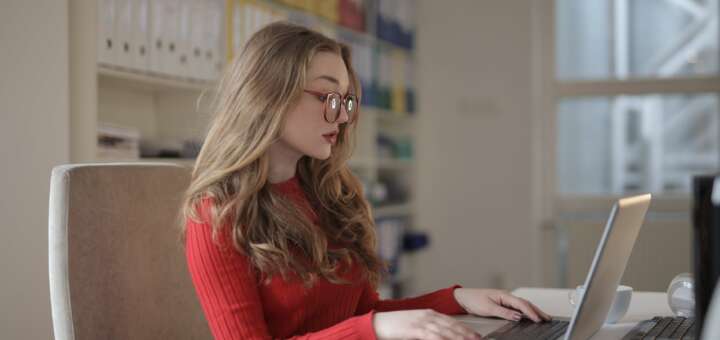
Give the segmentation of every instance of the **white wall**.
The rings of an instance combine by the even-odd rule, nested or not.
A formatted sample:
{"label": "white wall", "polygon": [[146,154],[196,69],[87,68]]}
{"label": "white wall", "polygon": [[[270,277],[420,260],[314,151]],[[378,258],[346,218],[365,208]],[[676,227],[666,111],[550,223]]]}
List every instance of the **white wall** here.
{"label": "white wall", "polygon": [[422,292],[458,283],[471,287],[498,287],[509,288],[534,284],[532,268],[534,255],[531,232],[537,228],[532,213],[532,105],[532,2],[524,0],[445,1],[419,0],[417,54],[419,112],[418,163],[418,227],[431,233],[431,248],[417,254],[414,260],[414,283],[410,292]]}
{"label": "white wall", "polygon": [[69,158],[68,28],[67,1],[51,0],[3,0],[0,4],[0,94],[0,156],[1,161],[0,192],[0,271],[0,339],[49,339],[52,335],[48,285],[47,215],[50,169],[55,165],[67,162]]}

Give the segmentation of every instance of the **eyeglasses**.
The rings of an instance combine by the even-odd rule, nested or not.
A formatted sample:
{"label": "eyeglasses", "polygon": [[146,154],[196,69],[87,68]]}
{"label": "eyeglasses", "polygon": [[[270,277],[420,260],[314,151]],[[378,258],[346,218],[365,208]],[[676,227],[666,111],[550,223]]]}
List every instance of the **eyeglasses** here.
{"label": "eyeglasses", "polygon": [[337,121],[340,115],[343,104],[348,115],[348,123],[354,123],[357,117],[359,102],[358,97],[352,94],[348,94],[343,97],[340,93],[331,91],[326,93],[309,90],[305,90],[303,91],[315,96],[320,100],[324,102],[324,119],[329,123],[333,123]]}

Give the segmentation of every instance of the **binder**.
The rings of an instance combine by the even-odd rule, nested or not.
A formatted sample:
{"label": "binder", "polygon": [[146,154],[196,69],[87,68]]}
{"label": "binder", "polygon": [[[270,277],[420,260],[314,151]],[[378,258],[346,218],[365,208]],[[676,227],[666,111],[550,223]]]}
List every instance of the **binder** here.
{"label": "binder", "polygon": [[232,9],[233,9],[232,18],[232,30],[233,30],[231,43],[232,53],[233,56],[236,56],[240,54],[244,45],[245,13],[245,6],[243,6],[239,3],[236,2]]}
{"label": "binder", "polygon": [[115,56],[115,64],[118,66],[129,69],[133,68],[134,48],[131,25],[133,25],[132,19],[133,15],[133,0],[115,0],[116,8],[114,24],[114,30],[116,34],[116,40],[118,43]]}
{"label": "binder", "polygon": [[133,48],[132,53],[131,68],[142,71],[148,71],[150,67],[149,46],[149,23],[148,14],[150,5],[148,0],[129,0],[133,2],[131,6],[132,10],[131,19],[132,23],[131,28],[131,41]]}
{"label": "binder", "polygon": [[377,97],[379,107],[385,109],[390,109],[390,92],[392,80],[391,75],[392,71],[390,63],[390,59],[388,53],[382,50],[379,50],[378,55],[378,99]]}
{"label": "binder", "polygon": [[149,21],[150,45],[150,54],[149,52],[150,61],[149,70],[155,73],[164,74],[165,72],[165,66],[164,62],[167,58],[168,50],[168,44],[167,37],[164,35],[167,17],[164,15],[166,4],[164,4],[170,0],[152,0],[150,3]]}
{"label": "binder", "polygon": [[372,72],[372,48],[367,42],[358,42],[352,46],[353,50],[353,60],[354,66],[360,80],[362,88],[361,105],[375,105],[375,97],[372,88],[371,89],[373,75]]}
{"label": "binder", "polygon": [[[201,44],[202,50],[202,58],[199,69],[201,79],[210,80],[218,79],[222,70],[224,64],[223,45],[224,14],[222,0],[209,0],[205,8],[204,17],[202,24],[202,31]],[[237,27],[237,23],[234,23],[234,27]]]}
{"label": "binder", "polygon": [[354,30],[364,32],[365,30],[365,0],[339,0],[338,8],[339,16],[338,20],[339,24]]}
{"label": "binder", "polygon": [[394,49],[391,54],[392,72],[391,95],[391,107],[392,111],[400,113],[406,112],[405,80],[405,58],[404,53],[397,49]]}
{"label": "binder", "polygon": [[263,8],[258,6],[252,6],[254,11],[254,16],[255,16],[253,29],[251,35],[254,34],[265,26],[268,21],[268,15],[267,11]]}
{"label": "binder", "polygon": [[194,0],[178,0],[178,4],[179,8],[178,13],[178,29],[176,34],[177,40],[177,53],[175,63],[176,70],[170,73],[180,77],[188,78],[192,77],[192,68],[190,64],[190,57],[192,53],[191,24],[191,14],[193,6],[192,1]]}
{"label": "binder", "polygon": [[415,3],[411,1],[407,0],[403,0],[403,8],[401,12],[402,17],[401,20],[401,26],[403,30],[401,34],[401,46],[411,50],[414,46],[415,24]]}
{"label": "binder", "polygon": [[244,49],[250,37],[255,31],[255,10],[256,12],[255,6],[250,4],[246,4],[242,6],[244,11],[243,29],[241,35],[242,35],[241,42],[242,49]]}
{"label": "binder", "polygon": [[178,76],[181,72],[179,51],[180,9],[180,2],[177,0],[161,0],[161,6],[160,11],[152,18],[161,20],[160,34],[165,44],[164,52],[158,62],[160,63],[159,68],[161,73],[172,76]]}
{"label": "binder", "polygon": [[409,113],[414,113],[416,109],[415,96],[416,85],[415,82],[415,66],[413,58],[408,57],[405,61],[405,71],[406,103],[406,111]]}
{"label": "binder", "polygon": [[205,75],[206,71],[204,68],[204,47],[205,43],[203,40],[204,36],[205,22],[207,20],[206,15],[209,10],[210,4],[214,1],[210,0],[201,1],[195,0],[191,4],[190,17],[188,61],[189,71],[189,77],[195,79],[204,79],[209,78]]}
{"label": "binder", "polygon": [[339,22],[339,0],[316,0],[311,3],[312,8],[312,12],[317,15],[326,19],[335,24]]}
{"label": "binder", "polygon": [[115,65],[115,51],[117,48],[117,43],[115,40],[114,28],[115,12],[115,0],[99,0],[97,9],[98,13],[97,30],[97,63],[105,65]]}

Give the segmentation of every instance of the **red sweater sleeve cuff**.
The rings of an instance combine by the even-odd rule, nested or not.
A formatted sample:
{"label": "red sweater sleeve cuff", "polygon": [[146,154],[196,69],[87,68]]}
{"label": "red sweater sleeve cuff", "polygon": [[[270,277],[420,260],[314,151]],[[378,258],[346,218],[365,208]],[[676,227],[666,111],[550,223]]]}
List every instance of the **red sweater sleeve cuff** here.
{"label": "red sweater sleeve cuff", "polygon": [[374,329],[373,323],[375,311],[371,311],[359,317],[358,324],[358,333],[360,339],[367,340],[377,340],[376,335]]}
{"label": "red sweater sleeve cuff", "polygon": [[446,305],[442,307],[447,310],[447,314],[453,315],[460,314],[467,314],[467,311],[459,304],[455,298],[454,294],[454,290],[458,288],[464,288],[460,285],[455,285],[444,290],[448,296],[442,300],[446,301]]}

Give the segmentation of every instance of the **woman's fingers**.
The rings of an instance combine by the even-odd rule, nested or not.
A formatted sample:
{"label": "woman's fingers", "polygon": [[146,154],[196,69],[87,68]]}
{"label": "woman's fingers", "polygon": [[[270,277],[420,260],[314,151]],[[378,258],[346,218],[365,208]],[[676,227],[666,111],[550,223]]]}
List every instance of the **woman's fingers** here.
{"label": "woman's fingers", "polygon": [[546,321],[548,321],[552,320],[552,317],[548,314],[543,311],[536,305],[531,302],[528,301],[529,305]]}
{"label": "woman's fingers", "polygon": [[471,340],[480,339],[481,337],[471,329],[465,325],[449,316],[430,310],[428,310],[420,328],[418,326],[416,336],[421,339],[466,339]]}
{"label": "woman's fingers", "polygon": [[494,316],[502,318],[508,320],[518,321],[522,318],[522,314],[521,313],[511,309],[507,308],[504,307],[498,304],[492,308],[491,313]]}
{"label": "woman's fingers", "polygon": [[447,315],[441,313],[437,313],[436,321],[441,325],[452,331],[457,335],[464,339],[478,339],[481,337],[475,331],[466,325],[459,321]]}
{"label": "woman's fingers", "polygon": [[425,330],[427,331],[426,334],[429,334],[431,338],[449,339],[447,340],[458,339],[470,339],[468,336],[457,330],[447,326],[439,323],[435,321],[436,322],[430,322],[424,325]]}
{"label": "woman's fingers", "polygon": [[538,313],[531,307],[529,302],[525,300],[510,294],[504,294],[500,296],[502,300],[500,304],[504,306],[512,307],[520,311],[532,320],[536,322],[542,321],[542,319]]}

